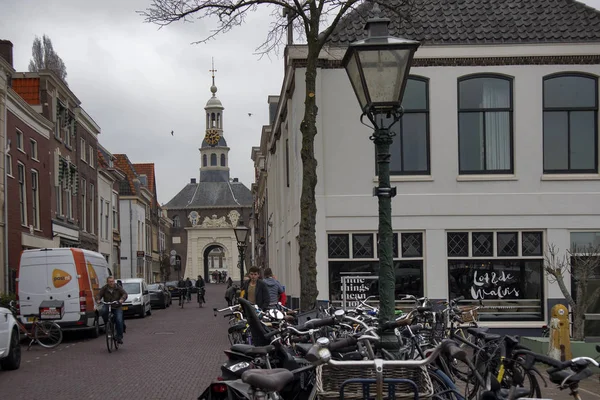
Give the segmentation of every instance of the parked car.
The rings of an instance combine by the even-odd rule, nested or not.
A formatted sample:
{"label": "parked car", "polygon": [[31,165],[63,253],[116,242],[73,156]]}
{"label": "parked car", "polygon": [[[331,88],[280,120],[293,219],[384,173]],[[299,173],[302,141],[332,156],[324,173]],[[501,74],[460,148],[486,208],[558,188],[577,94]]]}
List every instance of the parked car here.
{"label": "parked car", "polygon": [[0,367],[5,370],[15,370],[20,367],[21,357],[21,351],[19,329],[15,318],[10,310],[6,308],[0,307]]}
{"label": "parked car", "polygon": [[180,290],[178,287],[178,281],[169,281],[165,283],[165,285],[169,291],[171,295],[171,298],[179,298],[180,296]]}
{"label": "parked car", "polygon": [[164,309],[169,306],[172,302],[170,293],[162,283],[158,283],[148,285],[148,289],[150,293],[150,298],[151,306],[158,307]]}
{"label": "parked car", "polygon": [[143,318],[147,315],[151,315],[151,307],[150,294],[145,280],[141,278],[133,278],[129,279],[121,279],[123,289],[127,292],[128,296],[122,307],[124,315],[129,315],[136,314]]}
{"label": "parked car", "polygon": [[75,248],[47,248],[22,251],[18,273],[18,313],[23,324],[28,328],[32,322],[32,317],[24,317],[38,314],[40,305],[45,300],[60,301],[64,303],[64,315],[56,321],[63,330],[88,330],[92,337],[98,337],[103,319],[97,317],[95,294],[106,282],[108,276],[112,275],[104,256],[99,253],[87,250]]}

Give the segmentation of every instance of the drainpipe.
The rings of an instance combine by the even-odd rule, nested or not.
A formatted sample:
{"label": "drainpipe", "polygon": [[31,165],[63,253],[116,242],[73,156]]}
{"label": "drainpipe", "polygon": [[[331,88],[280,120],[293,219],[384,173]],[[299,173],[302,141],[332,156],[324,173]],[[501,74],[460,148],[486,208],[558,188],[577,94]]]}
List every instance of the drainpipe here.
{"label": "drainpipe", "polygon": [[129,200],[129,213],[130,225],[129,223],[130,229],[130,269],[132,279],[134,277],[133,272],[133,248],[132,221],[132,202],[133,201]]}
{"label": "drainpipe", "polygon": [[4,143],[2,144],[4,147],[4,158],[2,161],[5,167],[3,180],[4,182],[4,245],[5,289],[5,293],[9,294],[9,269],[8,254],[9,250],[8,245],[8,223],[7,219],[8,215],[7,182],[6,157],[10,151],[7,135],[8,135],[7,126],[7,117],[8,95],[8,86],[4,98]]}

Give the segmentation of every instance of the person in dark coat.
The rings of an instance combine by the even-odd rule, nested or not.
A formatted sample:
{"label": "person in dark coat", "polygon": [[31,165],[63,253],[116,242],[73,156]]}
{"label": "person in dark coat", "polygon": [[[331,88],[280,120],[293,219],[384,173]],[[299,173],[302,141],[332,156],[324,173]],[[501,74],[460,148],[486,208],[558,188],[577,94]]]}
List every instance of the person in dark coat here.
{"label": "person in dark coat", "polygon": [[259,269],[256,267],[251,267],[248,274],[250,279],[246,282],[245,289],[244,298],[249,301],[255,304],[259,307],[264,310],[268,308],[270,301],[270,297],[267,285],[263,281],[259,279]]}

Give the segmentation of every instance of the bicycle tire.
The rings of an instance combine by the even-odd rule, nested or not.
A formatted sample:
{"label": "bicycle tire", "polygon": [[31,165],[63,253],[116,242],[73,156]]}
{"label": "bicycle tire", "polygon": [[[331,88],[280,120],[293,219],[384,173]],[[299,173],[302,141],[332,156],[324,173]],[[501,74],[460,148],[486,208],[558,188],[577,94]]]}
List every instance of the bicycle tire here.
{"label": "bicycle tire", "polygon": [[53,348],[57,346],[62,342],[63,336],[62,330],[58,324],[54,322],[48,321],[38,321],[35,326],[34,337],[36,342],[41,346],[45,348]]}
{"label": "bicycle tire", "polygon": [[181,294],[179,300],[179,304],[183,310],[184,307],[185,301],[185,298],[183,294]]}
{"label": "bicycle tire", "polygon": [[109,353],[111,353],[116,342],[114,340],[114,324],[113,319],[109,317],[109,319],[105,328],[105,332],[107,348]]}

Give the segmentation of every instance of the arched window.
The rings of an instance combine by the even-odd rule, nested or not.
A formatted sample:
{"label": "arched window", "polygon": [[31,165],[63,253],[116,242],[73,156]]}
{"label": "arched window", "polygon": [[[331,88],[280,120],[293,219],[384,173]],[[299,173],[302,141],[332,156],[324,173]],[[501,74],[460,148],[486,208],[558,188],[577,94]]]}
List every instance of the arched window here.
{"label": "arched window", "polygon": [[220,159],[221,157],[221,166],[225,167],[226,165],[226,158],[225,154],[221,154]]}
{"label": "arched window", "polygon": [[214,153],[212,153],[211,156],[211,166],[215,166],[219,165],[217,163],[217,155]]}
{"label": "arched window", "polygon": [[215,128],[216,126],[216,117],[215,113],[212,113],[211,116],[211,128]]}
{"label": "arched window", "polygon": [[217,113],[217,127],[220,129],[222,129],[221,120],[221,113]]}
{"label": "arched window", "polygon": [[598,114],[598,86],[597,77],[579,73],[569,73],[544,77],[543,86],[543,156],[544,173],[598,173],[598,130],[597,126]]}
{"label": "arched window", "polygon": [[173,227],[177,228],[180,227],[180,222],[179,215],[178,217],[177,215],[172,218],[173,223]]}
{"label": "arched window", "polygon": [[208,164],[207,160],[207,156],[205,153],[203,156],[203,165],[205,168]]}
{"label": "arched window", "polygon": [[512,78],[499,75],[480,75],[459,78],[458,85],[459,174],[476,174],[513,173],[513,142],[512,133],[513,129],[512,100]]}

